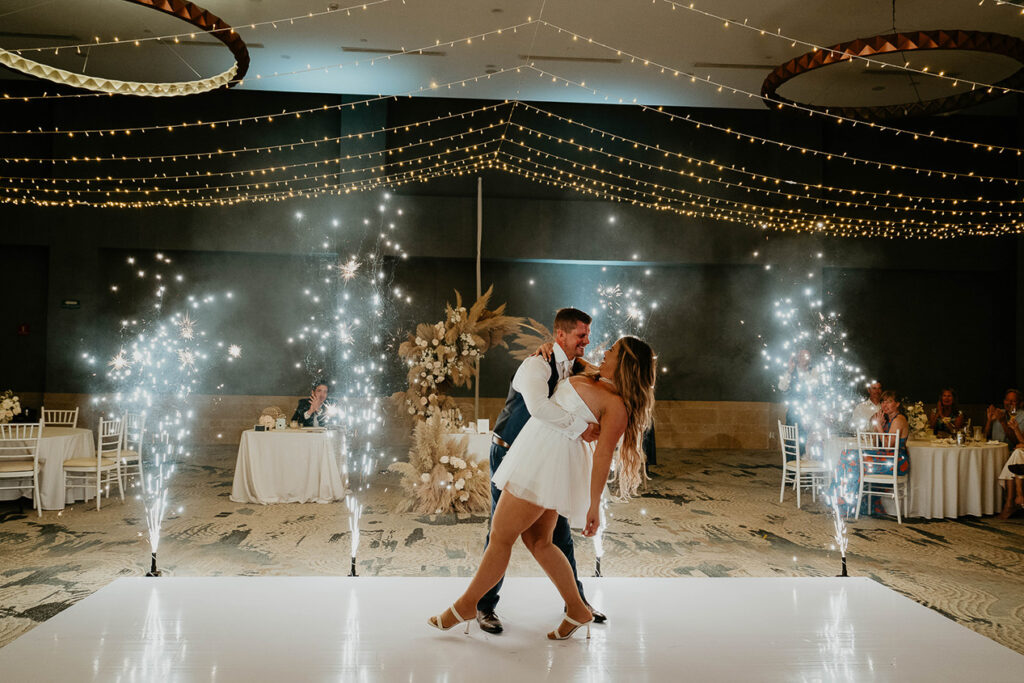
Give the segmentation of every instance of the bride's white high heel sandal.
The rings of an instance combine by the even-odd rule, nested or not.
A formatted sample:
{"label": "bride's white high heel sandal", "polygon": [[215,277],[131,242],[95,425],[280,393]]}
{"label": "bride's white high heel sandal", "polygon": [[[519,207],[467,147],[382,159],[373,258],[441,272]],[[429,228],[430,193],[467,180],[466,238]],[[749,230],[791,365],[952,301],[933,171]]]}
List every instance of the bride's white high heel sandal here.
{"label": "bride's white high heel sandal", "polygon": [[563,622],[567,622],[573,626],[568,632],[563,635],[558,634],[562,625],[560,622],[558,629],[547,634],[548,639],[555,640],[564,640],[570,638],[581,626],[586,626],[586,638],[590,640],[590,625],[593,621],[593,618],[583,622],[578,622],[567,615],[563,617]]}
{"label": "bride's white high heel sandal", "polygon": [[[469,633],[470,626],[475,617],[475,613],[471,618],[464,618],[458,613],[454,604],[438,615],[428,618],[428,625],[443,631],[447,631],[461,623],[466,622],[465,634]],[[442,626],[445,612],[450,612],[458,620],[446,627]]]}

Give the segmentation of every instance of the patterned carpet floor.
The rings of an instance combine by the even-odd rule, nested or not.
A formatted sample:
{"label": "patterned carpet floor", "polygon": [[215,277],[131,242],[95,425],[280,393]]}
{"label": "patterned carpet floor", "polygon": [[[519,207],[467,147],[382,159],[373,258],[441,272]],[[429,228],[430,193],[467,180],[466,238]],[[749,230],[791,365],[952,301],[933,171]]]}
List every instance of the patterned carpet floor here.
{"label": "patterned carpet floor", "polygon": [[[778,501],[780,470],[775,452],[659,449],[660,463],[642,498],[612,506],[601,567],[605,576],[711,577],[740,576],[829,576],[841,569],[839,556],[831,547],[832,521],[824,507],[808,500],[798,511],[791,491],[783,504]],[[1024,651],[1024,517],[1008,519],[911,520],[901,526],[892,519],[863,518],[850,522],[849,573],[873,579],[1018,652]],[[161,568],[176,576],[347,575],[350,565],[348,513],[344,504],[241,505],[229,501],[236,451],[232,447],[207,448],[181,466],[172,485],[173,513],[167,518],[159,552]],[[115,499],[96,512],[93,504],[76,504],[59,513],[46,511],[41,519],[15,502],[0,503],[0,647],[117,578],[141,575],[148,569],[148,549],[141,503],[130,497],[123,503]],[[395,474],[379,474],[366,496],[357,563],[359,575],[402,576],[470,576],[479,559],[487,526],[487,516],[422,516],[394,512],[401,502]],[[508,574],[515,576],[543,576],[525,549],[517,546]],[[581,576],[592,576],[595,563],[593,541],[577,536],[576,554]]]}

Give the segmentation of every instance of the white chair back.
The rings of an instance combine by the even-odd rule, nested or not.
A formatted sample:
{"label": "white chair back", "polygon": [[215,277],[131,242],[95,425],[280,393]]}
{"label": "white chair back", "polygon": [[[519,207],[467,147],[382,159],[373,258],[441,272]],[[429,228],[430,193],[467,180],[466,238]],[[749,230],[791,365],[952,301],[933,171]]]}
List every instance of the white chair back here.
{"label": "white chair back", "polygon": [[124,421],[120,418],[105,419],[100,416],[97,437],[97,459],[104,458],[118,458],[123,447],[124,431]]}
{"label": "white chair back", "polygon": [[856,505],[855,518],[859,518],[862,497],[889,497],[893,498],[898,524],[902,523],[902,506],[906,504],[906,477],[901,477],[898,470],[899,440],[899,433],[868,432],[858,431],[857,437],[858,441],[860,481]]}
{"label": "white chair back", "polygon": [[797,425],[785,425],[778,419],[778,426],[780,438],[780,443],[783,459],[783,467],[788,461],[799,460],[799,431]]}
{"label": "white chair back", "polygon": [[[38,456],[39,442],[42,431],[42,423],[22,423],[18,424],[0,424],[0,462],[37,460]],[[33,469],[30,465],[27,469]]]}
{"label": "white chair back", "polygon": [[16,490],[28,488],[21,483],[24,479],[32,478],[33,504],[41,518],[41,506],[39,484],[39,445],[43,425],[39,423],[0,424],[0,480],[6,479],[10,480],[10,485],[0,486],[4,490]]}
{"label": "white chair back", "polygon": [[124,421],[124,448],[132,450],[141,455],[142,449],[143,438],[145,431],[145,414],[126,412],[123,417]]}
{"label": "white chair back", "polygon": [[890,473],[885,469],[886,465],[891,469],[891,476],[895,479],[897,475],[897,463],[899,443],[899,433],[867,432],[857,431],[858,447],[860,458],[861,475],[877,476],[876,472],[886,471],[887,477]]}
{"label": "white chair back", "polygon": [[41,410],[41,423],[49,426],[68,427],[76,428],[79,411],[79,407],[72,410],[68,410],[46,409],[44,405]]}

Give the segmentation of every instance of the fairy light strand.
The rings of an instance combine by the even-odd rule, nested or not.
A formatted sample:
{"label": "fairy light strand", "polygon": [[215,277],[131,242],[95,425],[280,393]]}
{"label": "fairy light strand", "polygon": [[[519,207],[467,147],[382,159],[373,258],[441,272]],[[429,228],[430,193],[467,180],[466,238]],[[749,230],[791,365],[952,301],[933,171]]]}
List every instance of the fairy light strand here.
{"label": "fairy light strand", "polygon": [[[999,153],[1006,152],[1013,152],[1019,155],[1024,152],[1021,148],[1002,145],[996,145],[929,133],[911,131],[882,123],[853,118],[788,101],[770,100],[779,109],[788,109],[804,113],[811,117],[819,116],[837,123],[849,123],[854,126],[860,125],[897,135],[905,134],[945,143],[982,148]],[[761,94],[749,91],[712,79],[710,75],[701,77],[689,71],[668,65],[610,45],[549,22],[537,19],[539,22],[554,30],[559,34],[564,33],[576,39],[582,39],[607,51],[629,57],[631,65],[640,62],[643,67],[652,67],[660,69],[662,73],[671,72],[674,77],[683,76],[690,79],[690,83],[701,83],[717,88],[719,92],[727,91],[731,94],[761,99]],[[551,74],[560,80],[573,84],[576,82]],[[582,87],[596,94],[594,90],[583,83]],[[620,97],[619,103],[628,103]],[[633,98],[632,104],[640,104]]]}

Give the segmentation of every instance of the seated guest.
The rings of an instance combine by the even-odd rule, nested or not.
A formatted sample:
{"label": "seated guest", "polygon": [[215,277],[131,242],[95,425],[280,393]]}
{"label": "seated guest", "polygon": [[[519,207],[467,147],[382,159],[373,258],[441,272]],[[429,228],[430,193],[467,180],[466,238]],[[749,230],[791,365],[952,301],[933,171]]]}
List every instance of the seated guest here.
{"label": "seated guest", "polygon": [[332,404],[328,399],[328,386],[326,381],[318,381],[313,384],[310,396],[299,400],[297,409],[291,419],[303,427],[309,427],[326,426],[328,418],[327,411]]}
{"label": "seated guest", "polygon": [[942,390],[936,406],[929,415],[929,427],[938,436],[952,436],[963,427],[964,416],[956,401],[954,389],[947,388]]}
{"label": "seated guest", "polygon": [[[899,477],[909,474],[910,464],[906,443],[909,432],[909,424],[895,393],[891,391],[886,391],[881,394],[880,411],[871,419],[879,424],[878,431],[886,433],[896,433],[898,442],[896,469]],[[840,455],[832,485],[831,495],[837,498],[841,512],[848,515],[856,501],[860,480],[859,449],[854,448],[846,450]],[[870,474],[892,474],[892,465],[889,461],[872,462],[871,451],[865,451],[865,470]],[[885,514],[881,499],[865,497],[863,503],[872,500],[871,515]]]}
{"label": "seated guest", "polygon": [[987,409],[987,419],[985,427],[986,438],[1007,443],[1012,450],[1024,442],[1024,410],[1020,410],[1020,392],[1015,389],[1008,389],[1004,394],[1003,410],[998,409],[991,405]]}
{"label": "seated guest", "polygon": [[1004,508],[998,516],[1001,519],[1007,519],[1019,508],[1024,508],[1024,476],[1011,472],[1010,465],[1024,466],[1024,449],[1017,448],[1013,452],[1000,473],[999,479],[1004,491]]}
{"label": "seated guest", "polygon": [[852,424],[854,431],[877,431],[880,425],[872,424],[872,418],[879,412],[882,392],[882,386],[877,380],[873,380],[866,385],[867,393],[867,398],[854,408],[852,416]]}

